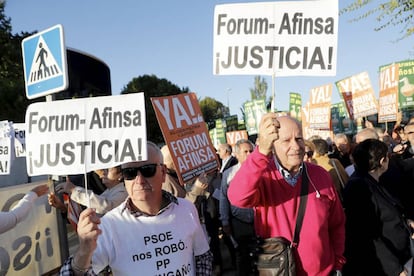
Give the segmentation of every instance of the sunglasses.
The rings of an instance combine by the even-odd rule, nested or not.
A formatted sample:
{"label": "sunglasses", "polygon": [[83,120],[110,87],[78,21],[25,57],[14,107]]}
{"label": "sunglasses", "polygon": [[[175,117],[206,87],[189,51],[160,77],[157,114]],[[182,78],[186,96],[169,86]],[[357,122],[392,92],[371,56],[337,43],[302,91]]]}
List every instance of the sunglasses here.
{"label": "sunglasses", "polygon": [[308,158],[311,158],[312,157],[314,152],[312,151],[308,151],[304,153],[306,154]]}
{"label": "sunglasses", "polygon": [[123,176],[125,180],[132,180],[136,178],[139,172],[143,177],[148,178],[152,177],[156,174],[157,166],[160,166],[164,164],[148,164],[139,167],[135,167],[123,168],[122,171]]}

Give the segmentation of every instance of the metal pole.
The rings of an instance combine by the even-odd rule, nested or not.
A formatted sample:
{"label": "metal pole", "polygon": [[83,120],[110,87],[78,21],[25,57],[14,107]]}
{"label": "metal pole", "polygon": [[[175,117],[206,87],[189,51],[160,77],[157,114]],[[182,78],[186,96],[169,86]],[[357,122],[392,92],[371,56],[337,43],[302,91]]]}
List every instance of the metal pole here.
{"label": "metal pole", "polygon": [[272,76],[272,97],[271,108],[271,112],[274,112],[275,110],[275,73],[273,73]]}
{"label": "metal pole", "polygon": [[229,115],[231,115],[229,103],[229,94],[231,90],[231,88],[227,88],[227,104]]}

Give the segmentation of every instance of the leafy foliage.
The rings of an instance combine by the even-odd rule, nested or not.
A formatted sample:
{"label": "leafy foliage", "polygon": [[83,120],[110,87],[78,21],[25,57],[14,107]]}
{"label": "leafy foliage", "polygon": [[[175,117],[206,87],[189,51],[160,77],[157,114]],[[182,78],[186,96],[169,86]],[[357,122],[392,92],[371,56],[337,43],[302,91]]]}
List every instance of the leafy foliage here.
{"label": "leafy foliage", "polygon": [[147,135],[147,139],[155,143],[159,144],[163,144],[164,142],[163,136],[150,99],[152,97],[157,97],[174,95],[184,93],[188,93],[190,89],[186,88],[180,89],[177,85],[173,84],[166,79],[160,79],[153,75],[144,75],[133,79],[125,86],[121,92],[121,94],[144,92],[145,98],[146,117]]}
{"label": "leafy foliage", "polygon": [[25,93],[23,71],[23,64],[21,48],[21,43],[24,38],[31,35],[31,33],[12,34],[11,19],[5,16],[4,11],[4,3],[0,2],[0,107],[0,120],[7,120],[15,122],[24,122],[25,112],[27,106],[34,101],[30,101],[26,98]]}
{"label": "leafy foliage", "polygon": [[266,98],[267,89],[268,87],[267,83],[264,78],[263,78],[259,76],[255,76],[254,81],[254,88],[250,88],[251,100]]}
{"label": "leafy foliage", "polygon": [[[414,0],[386,0],[385,2],[379,3],[375,2],[376,7],[371,8],[364,12],[359,16],[355,17],[352,21],[358,21],[372,15],[377,14],[376,18],[379,23],[380,24],[373,30],[378,31],[382,30],[385,28],[391,26],[399,26],[403,29],[401,31],[402,35],[399,39],[403,39],[409,37],[414,34]],[[355,0],[351,4],[341,10],[340,14],[357,11],[367,7],[374,1],[370,0]]]}
{"label": "leafy foliage", "polygon": [[215,120],[218,119],[223,118],[229,115],[229,111],[227,107],[220,102],[210,97],[205,97],[204,99],[200,100],[199,101],[200,108],[203,115],[204,119],[208,126],[209,130],[215,127]]}

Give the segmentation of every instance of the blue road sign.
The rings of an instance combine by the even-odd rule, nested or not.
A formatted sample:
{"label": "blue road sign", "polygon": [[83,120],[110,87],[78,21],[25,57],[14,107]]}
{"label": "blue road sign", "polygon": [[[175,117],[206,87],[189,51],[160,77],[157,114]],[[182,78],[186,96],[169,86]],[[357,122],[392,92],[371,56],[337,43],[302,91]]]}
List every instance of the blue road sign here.
{"label": "blue road sign", "polygon": [[22,47],[26,93],[27,98],[31,99],[62,91],[68,88],[68,78],[66,52],[64,41],[63,27],[59,24],[26,38],[22,42]]}

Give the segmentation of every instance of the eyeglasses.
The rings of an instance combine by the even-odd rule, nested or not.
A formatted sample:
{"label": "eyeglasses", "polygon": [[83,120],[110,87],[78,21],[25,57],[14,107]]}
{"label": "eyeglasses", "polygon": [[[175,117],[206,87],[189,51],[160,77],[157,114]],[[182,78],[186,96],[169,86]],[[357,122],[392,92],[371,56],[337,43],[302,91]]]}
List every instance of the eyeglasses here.
{"label": "eyeglasses", "polygon": [[143,177],[148,178],[152,177],[156,174],[157,166],[160,166],[164,164],[148,164],[138,167],[133,167],[123,168],[122,171],[123,176],[125,180],[132,180],[136,178],[139,172]]}
{"label": "eyeglasses", "polygon": [[306,154],[308,158],[311,158],[312,157],[314,152],[312,151],[308,151],[304,153]]}

